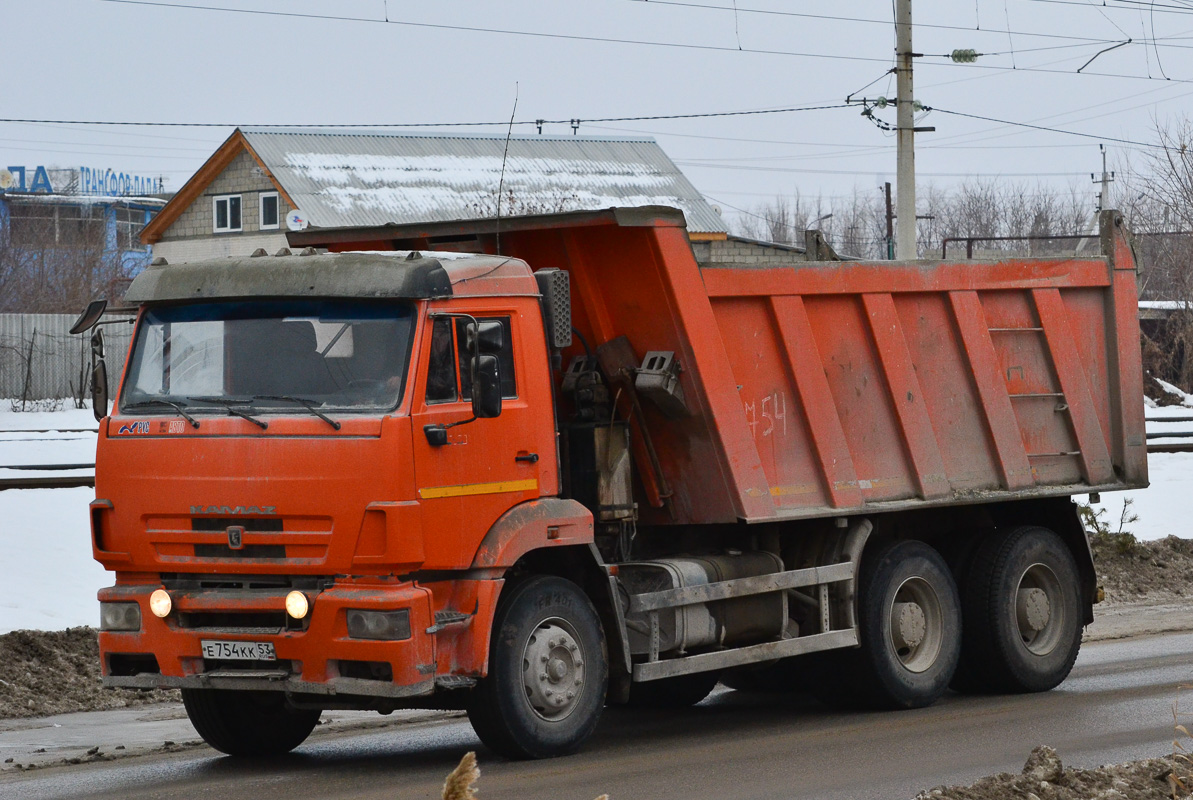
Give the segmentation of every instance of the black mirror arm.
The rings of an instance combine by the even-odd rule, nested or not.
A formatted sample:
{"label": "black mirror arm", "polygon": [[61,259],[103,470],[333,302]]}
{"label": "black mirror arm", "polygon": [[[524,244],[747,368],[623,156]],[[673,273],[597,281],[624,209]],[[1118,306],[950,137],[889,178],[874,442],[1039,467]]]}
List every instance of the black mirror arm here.
{"label": "black mirror arm", "polygon": [[471,418],[450,423],[445,423],[429,424],[424,426],[424,433],[430,445],[436,447],[448,444],[447,435],[447,430],[450,428],[470,423],[475,421],[479,418],[473,415]]}

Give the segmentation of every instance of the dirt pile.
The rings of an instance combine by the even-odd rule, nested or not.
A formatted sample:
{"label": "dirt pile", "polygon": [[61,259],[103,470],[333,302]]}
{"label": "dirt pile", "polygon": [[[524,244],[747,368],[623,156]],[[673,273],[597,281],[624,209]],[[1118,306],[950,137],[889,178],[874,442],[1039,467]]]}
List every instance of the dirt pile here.
{"label": "dirt pile", "polygon": [[1037,747],[1030,755],[1021,774],[1003,773],[983,778],[967,787],[939,787],[919,793],[915,800],[1044,800],[1167,800],[1189,797],[1192,784],[1190,764],[1178,757],[1157,758],[1091,769],[1064,769],[1060,758],[1051,747]]}
{"label": "dirt pile", "polygon": [[1193,541],[1172,536],[1159,540],[1139,542],[1130,533],[1097,533],[1090,536],[1099,583],[1105,590],[1107,603],[1164,602],[1193,596]]}
{"label": "dirt pile", "polygon": [[47,716],[56,714],[127,707],[178,699],[176,692],[143,693],[125,690],[106,690],[101,685],[96,630],[80,627],[57,632],[17,631],[0,636],[0,719]]}

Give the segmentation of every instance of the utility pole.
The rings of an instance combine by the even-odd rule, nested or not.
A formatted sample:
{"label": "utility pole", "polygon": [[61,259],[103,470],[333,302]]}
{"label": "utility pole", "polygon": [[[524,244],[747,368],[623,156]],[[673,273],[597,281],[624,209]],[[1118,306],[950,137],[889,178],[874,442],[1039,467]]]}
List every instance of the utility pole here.
{"label": "utility pole", "polygon": [[896,30],[897,80],[897,175],[897,257],[901,260],[911,260],[917,258],[916,237],[916,210],[914,148],[914,124],[913,61],[911,15],[911,0],[896,0],[895,23]]}
{"label": "utility pole", "polygon": [[[1107,152],[1104,144],[1099,145],[1102,157],[1101,188],[1098,198],[1097,210],[1100,212],[1109,206],[1109,184],[1114,181],[1115,173],[1107,171]],[[1096,183],[1100,182],[1091,172],[1091,180]]]}
{"label": "utility pole", "polygon": [[893,222],[895,216],[892,205],[891,183],[889,181],[884,183],[885,195],[886,227],[886,256],[887,260],[893,260],[895,256]]}

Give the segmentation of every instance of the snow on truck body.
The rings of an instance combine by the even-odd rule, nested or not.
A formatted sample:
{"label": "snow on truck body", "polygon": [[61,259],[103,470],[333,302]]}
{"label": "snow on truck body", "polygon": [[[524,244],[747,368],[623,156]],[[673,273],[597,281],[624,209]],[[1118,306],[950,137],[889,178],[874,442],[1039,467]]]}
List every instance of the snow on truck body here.
{"label": "snow on truck body", "polygon": [[[537,757],[574,751],[593,730],[604,702],[659,705],[698,702],[720,678],[736,686],[792,683],[791,660],[813,651],[839,651],[835,681],[886,706],[928,705],[949,686],[1029,692],[1054,687],[1070,670],[1096,595],[1092,563],[1070,495],[1147,485],[1134,260],[1118,215],[1104,213],[1102,257],[991,262],[806,262],[778,268],[699,268],[675,210],[639,208],[503,219],[470,221],[293,234],[345,252],[156,266],[136,279],[128,298],[143,305],[117,405],[101,428],[92,514],[95,555],[117,578],[101,595],[106,685],[183,688],[192,721],[213,746],[242,756],[291,749],[303,740],[323,707],[465,706],[485,744],[510,756]],[[490,255],[435,254],[456,247]]]}

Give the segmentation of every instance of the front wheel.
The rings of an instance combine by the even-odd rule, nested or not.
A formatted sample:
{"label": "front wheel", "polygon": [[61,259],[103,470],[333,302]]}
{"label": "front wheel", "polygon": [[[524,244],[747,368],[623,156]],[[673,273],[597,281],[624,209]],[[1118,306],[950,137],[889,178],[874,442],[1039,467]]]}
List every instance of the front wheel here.
{"label": "front wheel", "polygon": [[597,612],[580,588],[566,579],[538,575],[506,589],[500,599],[494,622],[488,675],[474,688],[468,707],[469,719],[484,745],[507,758],[547,758],[575,752],[594,731],[605,702],[608,679],[608,662],[604,637]]}
{"label": "front wheel", "polygon": [[1080,648],[1082,617],[1078,592],[1079,578],[1074,558],[1057,533],[1039,526],[1021,526],[991,536],[979,546],[967,575],[964,600],[965,634],[962,664],[963,688],[991,692],[1044,692],[1058,685],[1070,673]]}
{"label": "front wheel", "polygon": [[213,748],[233,756],[275,756],[289,752],[302,743],[316,726],[321,712],[317,710],[299,709],[290,706],[282,692],[213,690],[205,689],[182,689],[182,697],[187,715],[198,733]]}
{"label": "front wheel", "polygon": [[859,605],[860,689],[866,699],[877,705],[898,708],[915,708],[931,705],[946,691],[958,664],[961,645],[961,612],[957,588],[945,562],[936,550],[923,542],[908,540],[887,545],[863,562]]}

